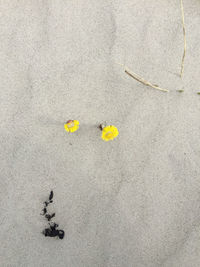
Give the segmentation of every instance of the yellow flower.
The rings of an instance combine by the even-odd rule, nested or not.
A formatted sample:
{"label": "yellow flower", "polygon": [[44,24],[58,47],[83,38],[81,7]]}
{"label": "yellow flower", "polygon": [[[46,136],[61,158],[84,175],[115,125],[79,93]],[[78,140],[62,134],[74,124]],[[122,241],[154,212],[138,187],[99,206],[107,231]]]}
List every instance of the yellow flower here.
{"label": "yellow flower", "polygon": [[70,120],[65,123],[67,124],[64,124],[64,127],[67,132],[74,132],[78,130],[79,128],[79,121],[77,120]]}
{"label": "yellow flower", "polygon": [[112,140],[117,137],[119,133],[117,128],[115,126],[111,125],[107,126],[102,129],[102,136],[101,136],[104,141],[108,141]]}

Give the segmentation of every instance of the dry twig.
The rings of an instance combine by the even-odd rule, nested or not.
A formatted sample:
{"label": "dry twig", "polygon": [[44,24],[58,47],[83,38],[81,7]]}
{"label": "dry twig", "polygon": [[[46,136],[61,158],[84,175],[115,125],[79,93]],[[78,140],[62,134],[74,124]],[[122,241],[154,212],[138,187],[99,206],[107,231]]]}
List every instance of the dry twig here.
{"label": "dry twig", "polygon": [[145,79],[134,73],[122,64],[118,63],[120,65],[124,67],[125,69],[125,73],[127,74],[134,79],[141,83],[145,85],[164,92],[169,92],[169,90],[162,88],[157,85],[151,83],[145,80]]}
{"label": "dry twig", "polygon": [[186,52],[186,37],[185,24],[184,13],[183,0],[180,0],[181,4],[182,21],[183,30],[184,42],[184,50],[182,58],[181,67],[180,77],[182,77],[184,69],[184,63]]}

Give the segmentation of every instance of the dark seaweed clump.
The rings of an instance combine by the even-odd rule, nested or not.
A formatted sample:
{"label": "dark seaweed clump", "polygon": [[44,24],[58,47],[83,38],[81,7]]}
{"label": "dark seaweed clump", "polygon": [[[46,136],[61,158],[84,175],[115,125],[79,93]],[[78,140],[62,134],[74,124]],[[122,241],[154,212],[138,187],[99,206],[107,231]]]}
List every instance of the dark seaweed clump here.
{"label": "dark seaweed clump", "polygon": [[51,221],[54,216],[55,218],[55,213],[49,214],[48,211],[48,205],[52,203],[53,203],[53,198],[54,194],[53,191],[51,191],[48,200],[44,202],[44,208],[42,210],[43,213],[41,215],[45,216],[45,217],[49,223],[49,227],[44,229],[42,233],[43,235],[51,237],[58,237],[59,239],[63,239],[65,234],[66,233],[62,230],[57,229],[59,225],[56,223]]}

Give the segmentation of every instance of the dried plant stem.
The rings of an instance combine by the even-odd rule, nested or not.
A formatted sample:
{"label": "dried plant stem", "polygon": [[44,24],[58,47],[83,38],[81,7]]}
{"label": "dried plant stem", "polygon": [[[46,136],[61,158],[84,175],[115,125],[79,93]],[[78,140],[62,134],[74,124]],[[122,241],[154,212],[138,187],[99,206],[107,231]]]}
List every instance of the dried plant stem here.
{"label": "dried plant stem", "polygon": [[184,42],[184,50],[182,58],[181,68],[180,77],[182,77],[184,70],[184,63],[186,52],[186,37],[185,24],[184,13],[183,0],[180,0],[181,4],[182,21],[183,30]]}
{"label": "dried plant stem", "polygon": [[134,73],[126,68],[125,69],[125,73],[127,74],[134,79],[143,84],[147,86],[149,86],[155,89],[165,92],[169,92],[169,90],[162,88],[147,81],[143,78]]}

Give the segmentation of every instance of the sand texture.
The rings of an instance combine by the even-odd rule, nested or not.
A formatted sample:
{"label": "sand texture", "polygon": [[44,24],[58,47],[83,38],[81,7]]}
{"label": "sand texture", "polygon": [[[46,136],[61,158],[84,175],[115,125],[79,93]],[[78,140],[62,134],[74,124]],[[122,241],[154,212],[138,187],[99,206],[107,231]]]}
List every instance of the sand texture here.
{"label": "sand texture", "polygon": [[[183,52],[183,34],[181,16],[180,1],[170,0],[109,0],[0,0],[0,194],[0,267],[181,267],[200,267],[200,96],[196,94],[200,89],[200,0],[184,1],[187,48],[183,78],[179,77]],[[56,213],[56,221],[65,232],[65,238],[61,240],[44,236],[40,233],[48,224],[40,214],[44,203],[52,188],[54,192],[54,202],[51,207]],[[105,121],[118,127],[119,135],[114,141],[108,142],[101,141],[101,133],[97,126]],[[168,93],[159,91],[138,82],[125,73],[123,65],[152,83],[168,89]],[[68,119],[78,119],[81,127],[77,132],[70,134],[65,131],[63,125]],[[185,90],[181,94],[178,90]]]}

